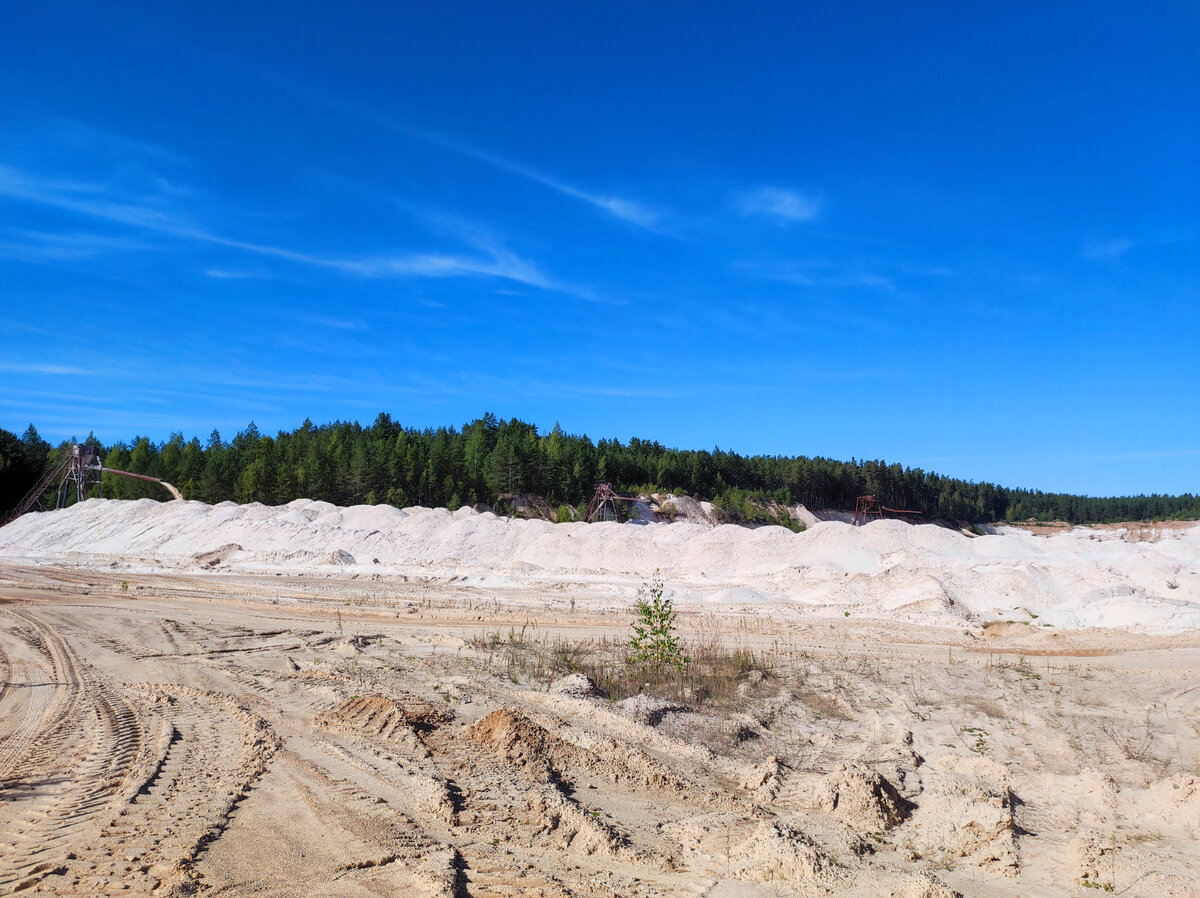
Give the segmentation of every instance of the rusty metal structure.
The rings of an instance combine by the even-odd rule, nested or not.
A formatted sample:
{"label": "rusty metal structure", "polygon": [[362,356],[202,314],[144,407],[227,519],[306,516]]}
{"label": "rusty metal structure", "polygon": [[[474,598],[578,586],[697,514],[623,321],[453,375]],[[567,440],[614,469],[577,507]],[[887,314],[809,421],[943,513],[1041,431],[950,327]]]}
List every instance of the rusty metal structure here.
{"label": "rusty metal structure", "polygon": [[618,501],[637,502],[636,497],[626,497],[617,495],[609,483],[602,483],[597,486],[594,494],[587,507],[586,520],[592,522],[598,517],[602,521],[618,520]]}
{"label": "rusty metal structure", "polygon": [[54,485],[56,493],[56,508],[66,507],[73,488],[77,502],[83,502],[92,486],[96,486],[103,498],[102,474],[107,473],[160,484],[176,499],[183,499],[182,494],[171,484],[159,478],[124,471],[103,466],[98,447],[75,444],[70,453],[65,454],[54,467],[47,471],[16,507],[4,515],[0,525],[9,523],[32,509],[49,489]]}
{"label": "rusty metal structure", "polygon": [[77,503],[84,501],[91,485],[95,485],[102,490],[101,472],[102,468],[99,451],[95,446],[75,444],[67,458],[68,463],[59,483],[56,508],[65,508],[73,485],[75,490]]}
{"label": "rusty metal structure", "polygon": [[884,519],[885,513],[916,515],[920,511],[895,509],[884,506],[873,494],[857,497],[853,521],[854,526],[861,526],[875,519]]}

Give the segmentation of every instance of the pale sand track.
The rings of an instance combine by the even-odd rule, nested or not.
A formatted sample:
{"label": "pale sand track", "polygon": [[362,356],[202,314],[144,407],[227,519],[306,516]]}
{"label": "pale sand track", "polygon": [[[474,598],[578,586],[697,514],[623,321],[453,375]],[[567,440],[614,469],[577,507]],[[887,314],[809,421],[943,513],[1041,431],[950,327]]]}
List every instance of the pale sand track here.
{"label": "pale sand track", "polygon": [[1152,636],[1091,629],[1049,634],[1021,624],[970,631],[853,620],[808,622],[770,612],[738,616],[686,608],[678,623],[686,638],[718,637],[768,654],[767,676],[729,705],[666,713],[654,728],[623,715],[609,701],[558,695],[465,642],[477,634],[529,630],[539,638],[624,637],[628,613],[570,608],[562,589],[509,593],[503,605],[453,583],[295,576],[152,574],[6,565],[0,575],[0,895],[24,888],[57,894],[370,895],[905,895],[1086,895],[1085,881],[1128,895],[1195,895],[1200,877],[1200,635]]}

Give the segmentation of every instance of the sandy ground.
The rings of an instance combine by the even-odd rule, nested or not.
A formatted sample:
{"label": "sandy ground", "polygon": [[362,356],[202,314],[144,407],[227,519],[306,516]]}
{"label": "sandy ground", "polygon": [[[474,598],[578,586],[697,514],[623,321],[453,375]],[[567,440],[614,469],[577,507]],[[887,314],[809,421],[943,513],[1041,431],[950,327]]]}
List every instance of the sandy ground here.
{"label": "sandy ground", "polygon": [[1200,634],[1087,629],[1046,631],[1024,623],[940,628],[894,621],[802,619],[767,601],[733,614],[703,602],[682,603],[682,637],[757,653],[726,699],[669,704],[643,699],[618,703],[518,662],[552,646],[628,636],[630,613],[548,585],[489,600],[487,590],[446,581],[279,573],[98,571],[44,563],[0,566],[0,894],[23,889],[61,894],[410,895],[1009,896],[1013,895],[1200,895]]}

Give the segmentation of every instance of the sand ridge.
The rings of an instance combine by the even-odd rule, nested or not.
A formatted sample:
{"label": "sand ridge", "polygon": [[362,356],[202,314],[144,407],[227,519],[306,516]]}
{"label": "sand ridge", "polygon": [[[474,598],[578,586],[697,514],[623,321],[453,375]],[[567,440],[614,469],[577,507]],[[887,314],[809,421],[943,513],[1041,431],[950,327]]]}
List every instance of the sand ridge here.
{"label": "sand ridge", "polygon": [[637,524],[554,524],[473,511],[379,506],[340,507],[303,499],[281,506],[146,501],[91,500],[68,509],[25,517],[0,530],[0,559],[123,566],[133,570],[211,570],[235,572],[335,573],[439,579],[484,593],[533,588],[577,589],[591,600],[624,605],[642,583],[658,574],[676,601],[731,606],[778,603],[792,613],[826,617],[850,615],[947,626],[1013,621],[1039,628],[1120,627],[1151,633],[1179,632],[1200,627],[1200,525],[1165,529],[1151,542],[1114,529],[1074,529],[1039,537],[1014,527],[976,538],[939,526],[880,520],[859,528],[837,521],[820,521],[798,535],[780,527],[708,526],[693,522]]}

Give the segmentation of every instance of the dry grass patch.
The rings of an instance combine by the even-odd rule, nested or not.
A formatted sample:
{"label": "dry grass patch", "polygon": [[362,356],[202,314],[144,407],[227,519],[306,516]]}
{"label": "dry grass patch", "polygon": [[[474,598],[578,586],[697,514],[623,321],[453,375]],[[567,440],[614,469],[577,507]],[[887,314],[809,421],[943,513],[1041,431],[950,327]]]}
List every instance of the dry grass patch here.
{"label": "dry grass patch", "polygon": [[499,631],[475,635],[468,641],[473,648],[485,654],[485,667],[503,671],[511,681],[546,684],[561,676],[578,673],[588,677],[605,697],[615,701],[643,693],[693,705],[730,705],[771,676],[776,660],[771,653],[756,652],[744,646],[727,647],[717,640],[681,642],[684,659],[678,664],[653,664],[638,661],[636,649],[627,642],[603,637],[596,639],[536,638],[528,628],[511,628],[506,634]]}

